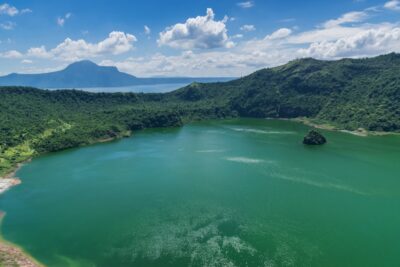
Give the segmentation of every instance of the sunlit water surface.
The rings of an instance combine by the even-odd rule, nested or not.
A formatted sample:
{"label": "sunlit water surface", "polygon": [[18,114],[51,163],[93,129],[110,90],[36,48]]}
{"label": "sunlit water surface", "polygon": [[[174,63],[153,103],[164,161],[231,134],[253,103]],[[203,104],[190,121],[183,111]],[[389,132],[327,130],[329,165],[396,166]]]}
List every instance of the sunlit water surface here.
{"label": "sunlit water surface", "polygon": [[0,196],[0,209],[7,213],[2,226],[2,233],[6,239],[21,246],[39,260],[50,266],[353,266],[400,266],[400,136],[364,137],[335,132],[324,132],[329,142],[322,147],[305,147],[301,142],[308,128],[297,123],[282,121],[241,119],[197,123],[174,129],[158,129],[139,132],[128,139],[50,154],[35,159],[17,172],[23,183]]}

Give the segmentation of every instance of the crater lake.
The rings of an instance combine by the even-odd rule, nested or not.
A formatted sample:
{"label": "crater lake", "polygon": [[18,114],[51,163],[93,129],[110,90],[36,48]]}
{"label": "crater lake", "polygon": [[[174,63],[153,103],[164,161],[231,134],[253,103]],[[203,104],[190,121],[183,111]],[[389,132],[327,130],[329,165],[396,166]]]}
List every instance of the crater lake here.
{"label": "crater lake", "polygon": [[400,266],[400,137],[395,135],[361,137],[333,131],[321,131],[329,142],[323,146],[305,146],[301,142],[309,127],[289,121],[246,119],[227,120],[193,123],[180,128],[146,130],[134,133],[131,138],[43,155],[22,167],[17,174],[23,182],[0,196],[0,209],[6,213],[1,226],[3,238],[21,247],[41,262],[49,266],[361,266]]}

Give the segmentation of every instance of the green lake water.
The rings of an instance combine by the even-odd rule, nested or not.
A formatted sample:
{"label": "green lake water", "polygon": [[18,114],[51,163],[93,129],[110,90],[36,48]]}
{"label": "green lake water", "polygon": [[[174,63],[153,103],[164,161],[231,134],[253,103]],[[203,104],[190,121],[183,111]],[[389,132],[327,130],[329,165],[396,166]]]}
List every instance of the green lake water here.
{"label": "green lake water", "polygon": [[7,213],[1,228],[4,238],[22,247],[40,261],[49,266],[275,266],[361,266],[400,266],[400,136],[359,137],[344,133],[324,131],[329,143],[319,147],[305,147],[301,142],[309,127],[285,121],[241,119],[190,124],[181,128],[148,130],[137,133],[131,138],[42,156],[25,165],[17,174],[23,183],[0,196],[0,209]]}

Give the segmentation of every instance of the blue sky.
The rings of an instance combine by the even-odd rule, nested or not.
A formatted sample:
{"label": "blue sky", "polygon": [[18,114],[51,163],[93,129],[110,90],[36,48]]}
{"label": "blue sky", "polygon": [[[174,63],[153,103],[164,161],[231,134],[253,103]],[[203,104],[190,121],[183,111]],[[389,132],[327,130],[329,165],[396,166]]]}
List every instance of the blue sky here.
{"label": "blue sky", "polygon": [[7,74],[12,72],[31,73],[59,70],[75,60],[90,59],[102,65],[115,65],[121,70],[139,76],[240,76],[261,68],[275,66],[299,57],[313,57],[323,59],[336,59],[346,57],[367,57],[394,51],[400,53],[400,0],[317,0],[302,1],[288,0],[237,0],[209,0],[187,1],[180,0],[114,1],[99,0],[95,1],[60,0],[54,1],[15,0],[0,3],[0,74]]}

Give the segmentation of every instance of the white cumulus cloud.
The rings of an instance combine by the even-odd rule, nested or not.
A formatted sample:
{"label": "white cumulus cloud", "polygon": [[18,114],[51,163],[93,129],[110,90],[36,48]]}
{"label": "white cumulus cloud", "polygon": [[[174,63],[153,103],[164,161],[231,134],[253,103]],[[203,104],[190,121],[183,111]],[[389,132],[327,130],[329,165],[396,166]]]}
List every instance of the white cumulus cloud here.
{"label": "white cumulus cloud", "polygon": [[151,34],[151,29],[146,25],[144,25],[144,33],[147,35]]}
{"label": "white cumulus cloud", "polygon": [[400,11],[400,1],[398,0],[393,0],[386,2],[384,6],[387,9],[393,10]]}
{"label": "white cumulus cloud", "polygon": [[130,51],[133,47],[133,43],[137,41],[137,38],[131,34],[127,34],[123,32],[114,31],[109,34],[109,37],[98,43],[89,43],[82,39],[77,40],[73,40],[69,38],[66,39],[56,47],[49,51],[53,56],[69,61],[71,61],[89,57],[94,57],[105,54],[109,54],[116,55],[124,53]]}
{"label": "white cumulus cloud", "polygon": [[383,27],[361,30],[359,33],[352,36],[341,38],[334,41],[324,41],[311,43],[308,48],[300,50],[300,53],[305,56],[309,56],[317,58],[328,59],[333,59],[345,57],[357,57],[377,55],[382,53],[395,52],[400,52],[400,27],[381,26]]}
{"label": "white cumulus cloud", "polygon": [[26,9],[22,9],[20,12],[20,14],[32,13],[33,11],[30,9],[28,8],[24,8]]}
{"label": "white cumulus cloud", "polygon": [[5,58],[11,59],[20,58],[24,55],[18,51],[14,50],[9,50],[11,51],[5,51],[7,52],[0,53],[0,57]]}
{"label": "white cumulus cloud", "polygon": [[330,20],[326,22],[325,22],[323,26],[326,28],[330,28],[334,27],[347,23],[353,23],[360,22],[366,19],[368,16],[367,12],[363,11],[355,11],[353,12],[349,12],[344,14],[340,17],[336,19]]}
{"label": "white cumulus cloud", "polygon": [[219,21],[215,20],[215,15],[212,9],[208,8],[205,16],[199,16],[187,19],[185,23],[179,23],[169,27],[159,34],[158,44],[163,47],[163,45],[181,49],[208,49],[225,47],[226,48],[230,48],[234,46],[234,44],[227,35],[226,19]]}
{"label": "white cumulus cloud", "polygon": [[292,30],[287,28],[281,28],[274,32],[270,35],[269,35],[264,39],[269,40],[273,40],[282,39],[287,37],[291,35],[292,34]]}
{"label": "white cumulus cloud", "polygon": [[0,28],[4,30],[13,30],[15,28],[16,24],[16,23],[8,21],[4,23],[0,23]]}
{"label": "white cumulus cloud", "polygon": [[19,10],[17,8],[6,3],[2,4],[0,4],[0,15],[4,14],[10,16],[14,16],[18,14],[19,12]]}
{"label": "white cumulus cloud", "polygon": [[50,58],[51,56],[51,55],[46,49],[44,46],[39,46],[41,47],[37,47],[29,48],[26,54],[26,56],[30,57],[45,58]]}
{"label": "white cumulus cloud", "polygon": [[241,2],[237,3],[238,6],[242,8],[250,8],[254,6],[254,2],[252,1],[244,1],[246,2]]}
{"label": "white cumulus cloud", "polygon": [[22,14],[31,13],[32,11],[31,9],[27,8],[20,10],[13,6],[7,3],[3,3],[5,4],[0,4],[0,15],[7,15],[12,17],[18,15],[18,14]]}
{"label": "white cumulus cloud", "polygon": [[72,15],[73,14],[69,12],[67,13],[62,17],[58,17],[57,20],[57,24],[62,27],[63,27],[65,23]]}
{"label": "white cumulus cloud", "polygon": [[240,30],[243,31],[248,32],[257,30],[255,29],[257,28],[253,25],[244,25],[240,27]]}
{"label": "white cumulus cloud", "polygon": [[[54,48],[47,50],[45,46],[33,47],[28,49],[24,56],[31,58],[51,58],[66,61],[73,61],[81,59],[101,56],[106,55],[117,55],[125,53],[133,49],[133,44],[138,40],[135,36],[131,34],[118,31],[111,32],[107,38],[97,43],[90,43],[82,39],[74,40],[70,38],[66,38],[63,42],[59,44]],[[18,55],[23,56],[23,54],[17,51],[13,50],[2,54],[2,57],[13,55]]]}
{"label": "white cumulus cloud", "polygon": [[66,19],[59,17],[57,19],[57,24],[62,27],[63,25],[64,27],[65,21],[65,20]]}

